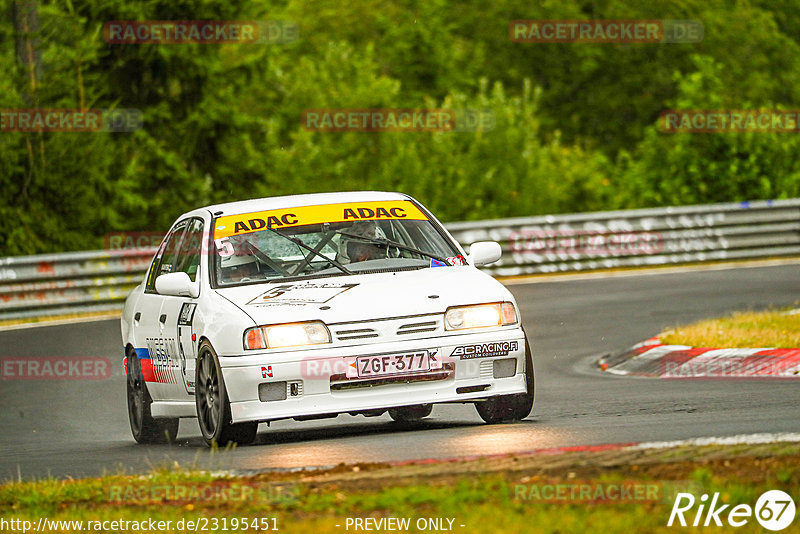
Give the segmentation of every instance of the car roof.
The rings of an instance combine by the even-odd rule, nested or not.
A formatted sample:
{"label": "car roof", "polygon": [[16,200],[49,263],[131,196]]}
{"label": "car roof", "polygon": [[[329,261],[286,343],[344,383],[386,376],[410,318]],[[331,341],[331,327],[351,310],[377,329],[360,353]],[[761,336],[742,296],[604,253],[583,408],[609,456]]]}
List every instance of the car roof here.
{"label": "car roof", "polygon": [[400,200],[411,200],[409,196],[401,193],[393,192],[367,191],[351,191],[345,192],[321,193],[270,197],[212,205],[205,208],[215,215],[234,215],[262,211],[307,206],[353,202],[387,201]]}

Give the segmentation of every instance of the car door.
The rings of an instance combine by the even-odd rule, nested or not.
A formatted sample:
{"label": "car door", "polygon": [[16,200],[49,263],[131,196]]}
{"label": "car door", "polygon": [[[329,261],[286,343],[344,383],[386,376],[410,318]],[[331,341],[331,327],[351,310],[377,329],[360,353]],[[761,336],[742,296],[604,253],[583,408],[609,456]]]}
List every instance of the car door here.
{"label": "car door", "polygon": [[189,222],[189,220],[178,222],[167,235],[154,260],[149,271],[144,291],[137,302],[134,312],[134,323],[136,331],[136,352],[140,359],[142,373],[152,400],[164,400],[174,398],[174,389],[181,384],[175,372],[177,361],[173,366],[170,356],[170,348],[164,334],[164,325],[161,320],[161,309],[166,297],[158,294],[155,288],[155,281],[160,275],[172,273],[179,258],[180,244]]}
{"label": "car door", "polygon": [[[169,400],[189,400],[194,393],[196,350],[197,344],[193,322],[198,300],[190,297],[162,296],[159,320],[163,348],[170,364],[170,376],[175,378],[174,386],[169,389]],[[207,262],[201,262],[204,234],[204,221],[198,217],[188,220],[187,228],[180,245],[177,260],[171,272],[185,272],[193,282],[197,282],[201,275],[200,271]]]}

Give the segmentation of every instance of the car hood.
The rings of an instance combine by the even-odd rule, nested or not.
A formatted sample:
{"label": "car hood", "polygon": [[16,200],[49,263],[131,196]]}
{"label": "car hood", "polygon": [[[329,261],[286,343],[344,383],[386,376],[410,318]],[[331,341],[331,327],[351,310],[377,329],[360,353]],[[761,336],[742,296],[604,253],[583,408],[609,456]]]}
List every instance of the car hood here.
{"label": "car hood", "polygon": [[263,283],[215,290],[221,295],[235,304],[251,317],[256,324],[272,324],[311,320],[321,320],[328,324],[443,312],[450,306],[512,300],[510,292],[495,279],[471,266],[432,268],[408,271],[328,277],[304,281]]}

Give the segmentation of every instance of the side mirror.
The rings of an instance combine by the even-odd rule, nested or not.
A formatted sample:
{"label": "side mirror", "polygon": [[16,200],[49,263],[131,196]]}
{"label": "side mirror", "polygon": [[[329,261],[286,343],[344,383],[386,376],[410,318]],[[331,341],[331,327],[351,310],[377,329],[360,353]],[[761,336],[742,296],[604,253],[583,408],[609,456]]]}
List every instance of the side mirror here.
{"label": "side mirror", "polygon": [[477,267],[488,265],[497,261],[502,257],[502,250],[499,243],[492,241],[483,241],[474,243],[470,247],[470,251],[468,259],[470,263]]}
{"label": "side mirror", "polygon": [[199,296],[199,288],[196,284],[192,282],[187,273],[183,272],[175,272],[161,275],[156,279],[155,286],[157,293],[162,295],[190,297],[195,298]]}

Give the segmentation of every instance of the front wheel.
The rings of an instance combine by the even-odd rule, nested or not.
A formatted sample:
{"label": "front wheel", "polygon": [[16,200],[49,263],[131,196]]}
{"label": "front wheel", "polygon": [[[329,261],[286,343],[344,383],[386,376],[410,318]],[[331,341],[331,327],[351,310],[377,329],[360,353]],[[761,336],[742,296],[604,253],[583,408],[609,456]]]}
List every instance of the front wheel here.
{"label": "front wheel", "polygon": [[141,363],[134,350],[129,350],[127,357],[127,402],[130,425],[133,437],[140,444],[171,443],[175,441],[178,432],[179,418],[153,418],[150,409],[152,401],[146,386],[141,368]]}
{"label": "front wheel", "polygon": [[230,406],[218,358],[214,350],[208,342],[203,342],[199,348],[196,369],[196,389],[195,396],[198,419],[200,428],[207,445],[225,446],[229,443],[246,444],[252,443],[256,438],[258,422],[250,422],[233,424],[231,415]]}
{"label": "front wheel", "polygon": [[527,391],[523,393],[493,397],[484,401],[476,402],[475,406],[480,417],[487,423],[491,424],[505,422],[519,421],[531,414],[534,401],[534,375],[531,351],[526,337],[525,344],[526,353],[525,364],[525,372]]}

